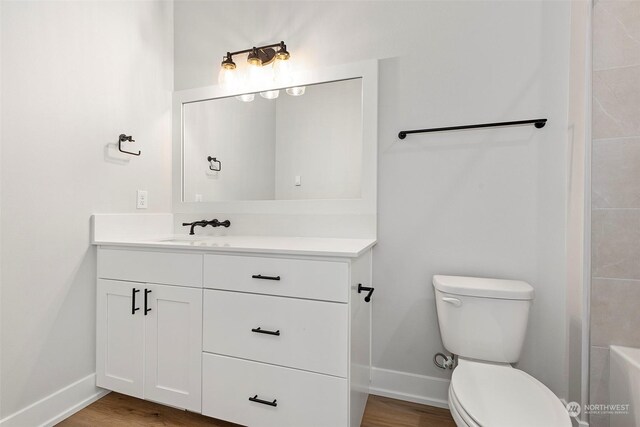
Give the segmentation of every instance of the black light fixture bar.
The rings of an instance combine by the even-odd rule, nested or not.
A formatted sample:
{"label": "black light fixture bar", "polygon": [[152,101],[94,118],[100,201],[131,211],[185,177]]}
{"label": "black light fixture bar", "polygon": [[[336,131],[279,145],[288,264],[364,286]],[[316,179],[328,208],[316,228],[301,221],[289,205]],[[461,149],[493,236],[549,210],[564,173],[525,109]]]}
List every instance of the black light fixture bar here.
{"label": "black light fixture bar", "polygon": [[259,50],[276,47],[281,47],[285,48],[286,46],[283,40],[282,42],[262,46],[254,47],[247,49],[233,52],[229,52],[228,55],[232,56],[247,53],[249,53],[255,50]]}
{"label": "black light fixture bar", "polygon": [[547,119],[533,119],[529,120],[501,122],[479,124],[458,126],[434,128],[414,130],[399,131],[398,139],[405,139],[407,135],[411,134],[436,132],[456,130],[463,130],[477,128],[499,127],[504,126],[512,126],[533,124],[538,129],[542,128],[546,125]]}

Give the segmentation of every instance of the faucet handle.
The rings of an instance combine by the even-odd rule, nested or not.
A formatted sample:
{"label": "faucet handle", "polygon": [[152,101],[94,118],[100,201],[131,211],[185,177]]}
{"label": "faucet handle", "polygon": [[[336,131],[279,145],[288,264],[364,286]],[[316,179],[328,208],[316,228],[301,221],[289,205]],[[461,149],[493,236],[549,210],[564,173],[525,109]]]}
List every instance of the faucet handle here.
{"label": "faucet handle", "polygon": [[208,224],[214,226],[212,227],[216,227],[223,226],[228,228],[230,225],[231,224],[229,220],[222,221],[222,222],[217,219],[212,219],[214,220],[208,221]]}

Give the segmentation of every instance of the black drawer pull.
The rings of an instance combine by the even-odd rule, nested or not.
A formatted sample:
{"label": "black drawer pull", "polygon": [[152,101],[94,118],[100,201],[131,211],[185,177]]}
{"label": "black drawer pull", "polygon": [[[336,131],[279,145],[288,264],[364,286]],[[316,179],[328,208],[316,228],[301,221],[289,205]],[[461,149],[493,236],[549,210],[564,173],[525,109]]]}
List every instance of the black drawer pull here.
{"label": "black drawer pull", "polygon": [[249,401],[250,401],[266,405],[270,406],[277,407],[277,399],[274,399],[272,402],[263,400],[258,398],[258,395],[253,396],[255,397],[249,397]]}
{"label": "black drawer pull", "polygon": [[252,278],[257,279],[270,280],[279,281],[281,280],[280,276],[264,276],[260,274],[256,275],[252,275]]}
{"label": "black drawer pull", "polygon": [[148,308],[148,294],[152,292],[151,290],[145,289],[144,298],[144,305],[145,311],[144,315],[146,316],[148,312],[152,310],[153,309]]}
{"label": "black drawer pull", "polygon": [[259,328],[255,328],[251,329],[252,332],[257,333],[266,334],[271,335],[280,336],[280,330],[275,331],[263,330],[262,331],[261,327],[257,327]]}
{"label": "black drawer pull", "polygon": [[139,306],[138,308],[135,307],[136,303],[135,301],[136,297],[136,293],[140,292],[140,290],[138,289],[132,288],[132,315],[135,315],[135,311],[139,310]]}

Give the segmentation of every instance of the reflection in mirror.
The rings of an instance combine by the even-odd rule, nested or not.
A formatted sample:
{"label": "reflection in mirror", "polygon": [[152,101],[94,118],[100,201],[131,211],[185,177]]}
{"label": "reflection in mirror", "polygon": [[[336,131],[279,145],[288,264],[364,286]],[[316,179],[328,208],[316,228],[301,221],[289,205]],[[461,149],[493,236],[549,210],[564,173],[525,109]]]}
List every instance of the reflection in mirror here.
{"label": "reflection in mirror", "polygon": [[252,94],[187,103],[183,109],[183,202],[201,202],[241,200],[346,199],[357,199],[361,197],[362,144],[362,79],[357,78],[271,92],[279,93]]}

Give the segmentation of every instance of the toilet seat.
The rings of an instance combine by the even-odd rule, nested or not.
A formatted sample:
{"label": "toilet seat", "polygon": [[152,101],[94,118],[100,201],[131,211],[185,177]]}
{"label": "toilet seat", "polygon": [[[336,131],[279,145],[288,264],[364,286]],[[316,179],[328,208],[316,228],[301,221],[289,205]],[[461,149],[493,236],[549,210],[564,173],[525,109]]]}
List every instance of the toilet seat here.
{"label": "toilet seat", "polygon": [[466,414],[462,408],[454,392],[452,387],[449,387],[449,408],[452,416],[455,422],[458,427],[481,427]]}
{"label": "toilet seat", "polygon": [[571,421],[563,404],[547,387],[533,377],[508,365],[466,360],[461,358],[453,373],[449,393],[450,408],[457,425],[467,427],[571,427]]}

